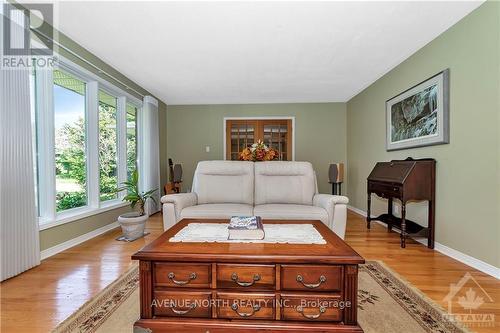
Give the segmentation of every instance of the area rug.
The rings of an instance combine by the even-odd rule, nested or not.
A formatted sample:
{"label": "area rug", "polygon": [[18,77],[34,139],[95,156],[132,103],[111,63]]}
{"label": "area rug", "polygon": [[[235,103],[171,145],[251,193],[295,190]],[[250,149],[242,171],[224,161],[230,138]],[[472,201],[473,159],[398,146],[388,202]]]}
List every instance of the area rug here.
{"label": "area rug", "polygon": [[[365,265],[360,265],[359,277],[358,306],[358,321],[365,333],[460,333],[470,332],[458,323],[453,322],[447,319],[445,311],[381,262],[377,261],[367,261]],[[93,332],[102,333],[133,333],[133,324],[139,317],[138,267],[135,265],[119,278],[57,327],[53,333],[89,333]]]}

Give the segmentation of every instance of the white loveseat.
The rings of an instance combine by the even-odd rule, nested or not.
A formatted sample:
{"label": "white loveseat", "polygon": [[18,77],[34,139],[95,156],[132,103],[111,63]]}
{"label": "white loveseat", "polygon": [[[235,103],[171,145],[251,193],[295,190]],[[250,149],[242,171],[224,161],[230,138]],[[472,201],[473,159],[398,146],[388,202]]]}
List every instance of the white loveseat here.
{"label": "white loveseat", "polygon": [[308,162],[272,161],[266,162],[226,161],[203,161],[198,163],[193,179],[192,192],[166,195],[161,198],[163,205],[163,221],[165,231],[183,218],[220,218],[227,219],[233,216],[255,215],[260,216],[264,219],[309,219],[320,220],[343,239],[345,234],[347,197],[325,194],[318,194],[316,178],[312,165]]}

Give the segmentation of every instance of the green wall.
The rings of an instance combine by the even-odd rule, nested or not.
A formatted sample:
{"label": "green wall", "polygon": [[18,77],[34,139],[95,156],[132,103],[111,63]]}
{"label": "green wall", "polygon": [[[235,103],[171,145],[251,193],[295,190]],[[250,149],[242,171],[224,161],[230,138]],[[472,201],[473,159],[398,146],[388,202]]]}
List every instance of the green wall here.
{"label": "green wall", "polygon": [[127,207],[122,207],[117,209],[112,210],[80,219],[51,228],[40,231],[40,247],[42,251],[64,242],[80,236],[117,221],[117,216],[131,210]]}
{"label": "green wall", "polygon": [[[328,183],[327,173],[329,164],[333,162],[346,162],[346,107],[345,103],[319,103],[315,104],[262,104],[240,105],[201,105],[167,106],[167,132],[168,142],[167,146],[168,156],[173,158],[174,163],[182,163],[184,172],[183,191],[190,190],[192,179],[197,162],[203,160],[217,160],[224,159],[223,152],[223,118],[228,117],[291,116],[295,117],[295,161],[311,161],[318,175],[318,185],[321,193],[330,193],[331,189]],[[210,146],[210,153],[205,152],[205,146]]]}
{"label": "green wall", "polygon": [[[40,231],[40,244],[41,250],[45,250],[49,248],[87,233],[116,221],[119,215],[129,210],[127,207],[122,207],[78,220]],[[145,95],[151,95],[150,93],[130,80],[112,67],[101,60],[97,57],[63,34],[59,32],[59,42],[69,49],[85,59],[91,62],[129,86]],[[165,162],[166,158],[166,104],[159,100],[159,120],[160,142],[160,152],[162,184],[166,179],[167,166]],[[127,88],[120,84],[111,80],[106,76],[96,71],[95,69],[63,49],[55,49],[59,54],[107,80],[125,90]],[[142,98],[129,89],[129,93],[141,99]]]}
{"label": "green wall", "polygon": [[[500,43],[499,2],[487,2],[413,55],[347,103],[347,135],[348,191],[352,206],[366,210],[366,178],[376,162],[404,158],[411,156],[415,158],[431,157],[437,159],[436,212],[436,238],[437,242],[499,267],[500,183],[500,128],[499,115],[500,111],[499,94]],[[450,144],[390,152],[385,151],[385,101],[390,98],[446,68],[450,69]],[[408,208],[409,217],[421,221],[426,221],[426,205],[416,204]],[[376,198],[372,203],[375,215],[386,209],[386,202]]]}

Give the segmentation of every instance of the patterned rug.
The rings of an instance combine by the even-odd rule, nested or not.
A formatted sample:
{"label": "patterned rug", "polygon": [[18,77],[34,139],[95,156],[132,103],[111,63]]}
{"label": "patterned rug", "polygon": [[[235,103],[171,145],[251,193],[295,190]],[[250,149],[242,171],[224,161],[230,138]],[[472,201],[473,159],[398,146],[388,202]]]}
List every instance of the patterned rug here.
{"label": "patterned rug", "polygon": [[[470,332],[458,323],[451,322],[442,309],[409,283],[400,277],[381,262],[375,261],[367,261],[365,265],[360,265],[359,276],[358,307],[358,321],[365,333],[466,333]],[[139,316],[138,266],[133,266],[124,274],[62,323],[52,332],[57,333],[89,333],[93,332],[104,333],[120,333],[133,332],[133,324]]]}

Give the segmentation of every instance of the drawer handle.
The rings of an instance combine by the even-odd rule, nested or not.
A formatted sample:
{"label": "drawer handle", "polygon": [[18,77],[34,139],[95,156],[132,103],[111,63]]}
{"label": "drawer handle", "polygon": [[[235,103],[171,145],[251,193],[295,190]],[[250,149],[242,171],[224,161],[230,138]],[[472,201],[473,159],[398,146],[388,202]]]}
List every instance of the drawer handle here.
{"label": "drawer handle", "polygon": [[260,280],[261,278],[260,274],[254,274],[251,282],[244,282],[237,280],[239,279],[237,273],[233,272],[231,276],[231,279],[240,286],[244,287],[248,287],[251,286],[256,282]]}
{"label": "drawer handle", "polygon": [[171,273],[168,273],[168,278],[174,283],[178,285],[185,285],[189,283],[193,280],[197,278],[197,274],[195,272],[191,273],[188,279],[189,280],[181,281],[175,279],[175,275],[173,272],[169,272]]}
{"label": "drawer handle", "polygon": [[304,280],[302,276],[303,275],[298,274],[296,278],[296,281],[299,282],[307,288],[314,289],[314,288],[318,288],[322,283],[326,282],[327,278],[323,275],[321,275],[319,279],[319,282],[314,284],[308,284],[303,281]]}
{"label": "drawer handle", "polygon": [[326,312],[326,308],[324,306],[320,306],[319,308],[319,312],[316,314],[306,314],[302,311],[304,310],[302,306],[298,306],[296,309],[297,313],[298,312],[304,317],[308,319],[315,319],[319,318],[322,314]]}
{"label": "drawer handle", "polygon": [[184,315],[188,313],[192,310],[196,308],[196,304],[194,302],[190,307],[185,310],[181,310],[173,308],[170,309],[176,314],[179,315]]}
{"label": "drawer handle", "polygon": [[261,306],[257,304],[254,304],[252,307],[252,311],[250,312],[239,312],[238,309],[238,304],[234,303],[231,305],[231,309],[235,312],[241,317],[248,317],[253,316],[256,312],[260,310]]}

